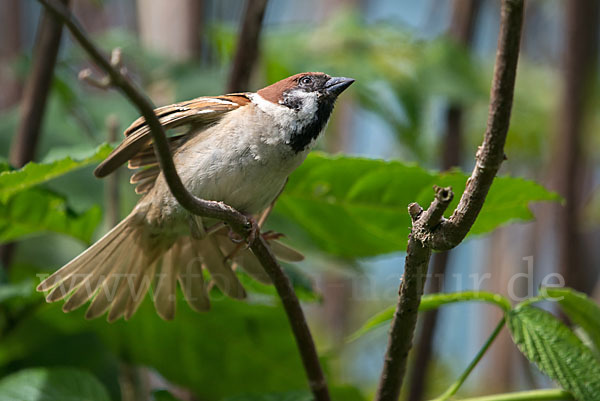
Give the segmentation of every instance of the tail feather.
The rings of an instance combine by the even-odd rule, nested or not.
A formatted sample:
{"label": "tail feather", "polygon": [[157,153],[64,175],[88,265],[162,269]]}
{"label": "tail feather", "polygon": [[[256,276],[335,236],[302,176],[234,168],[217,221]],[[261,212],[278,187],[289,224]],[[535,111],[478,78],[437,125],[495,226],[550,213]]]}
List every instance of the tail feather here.
{"label": "tail feather", "polygon": [[72,310],[86,302],[90,298],[112,269],[115,258],[115,252],[119,241],[122,237],[124,233],[119,233],[112,242],[103,248],[104,252],[99,252],[94,264],[92,260],[86,265],[79,268],[77,273],[75,273],[68,278],[58,283],[46,298],[46,302],[53,302],[65,298],[69,293],[71,295],[63,307],[63,310],[68,311]]}
{"label": "tail feather", "polygon": [[108,249],[97,258],[97,260],[90,261],[81,272],[73,281],[81,281],[80,285],[72,282],[72,286],[79,285],[73,293],[68,299],[63,306],[63,311],[69,312],[81,306],[96,294],[99,288],[101,288],[109,278],[114,277],[113,273],[117,271],[121,262],[120,258],[122,255],[121,239],[122,235],[118,235]]}
{"label": "tail feather", "polygon": [[155,260],[149,264],[147,268],[142,267],[141,274],[136,278],[131,295],[126,306],[125,316],[125,320],[129,320],[135,312],[142,302],[151,284],[155,272],[160,261],[161,260],[155,258]]}
{"label": "tail feather", "polygon": [[147,260],[139,249],[132,253],[131,259],[129,262],[130,266],[128,272],[125,277],[123,277],[115,296],[114,300],[110,303],[110,311],[108,315],[108,321],[113,322],[125,314],[129,300],[133,297],[133,281],[139,276],[143,276],[143,271],[147,266]]}
{"label": "tail feather", "polygon": [[262,265],[255,256],[250,249],[246,248],[241,250],[240,250],[234,258],[251,277],[260,282],[266,284],[273,284],[269,276],[264,269]]}
{"label": "tail feather", "polygon": [[181,246],[180,255],[181,267],[180,267],[178,279],[186,300],[192,309],[200,312],[209,310],[210,306],[209,298],[204,280],[201,259],[201,255],[195,254],[195,249],[189,241]]}
{"label": "tail feather", "polygon": [[85,319],[92,319],[101,316],[110,306],[113,302],[125,288],[128,277],[134,264],[134,256],[139,252],[137,249],[129,255],[123,255],[123,252],[116,257],[121,260],[116,260],[115,266],[108,276],[103,281],[93,300],[86,311]]}
{"label": "tail feather", "polygon": [[93,319],[100,316],[105,313],[108,309],[112,300],[116,295],[118,283],[118,278],[119,273],[114,272],[109,278],[105,280],[87,310],[85,315],[86,319]]}
{"label": "tail feather", "polygon": [[109,245],[113,244],[116,237],[122,234],[127,227],[126,220],[124,220],[116,226],[93,245],[83,252],[60,269],[48,277],[35,288],[40,292],[47,291],[64,282],[73,275],[86,267],[91,260],[95,258],[106,249]]}
{"label": "tail feather", "polygon": [[226,261],[225,257],[219,248],[218,244],[214,236],[211,235],[202,240],[196,239],[191,239],[194,248],[197,255],[201,255],[205,266],[210,273],[212,278],[219,289],[229,296],[236,299],[245,299],[246,293],[237,276],[233,271],[231,267]]}
{"label": "tail feather", "polygon": [[161,270],[156,287],[154,298],[155,300],[155,308],[160,317],[166,320],[172,320],[175,314],[176,298],[176,286],[178,274],[178,267],[179,248],[176,243],[164,256],[162,260]]}
{"label": "tail feather", "polygon": [[297,250],[283,243],[276,239],[268,240],[270,248],[274,255],[279,259],[283,261],[290,262],[299,262],[304,260],[304,255]]}
{"label": "tail feather", "polygon": [[251,250],[244,246],[241,246],[232,242],[226,235],[217,235],[217,241],[222,252],[232,258],[234,262],[240,265],[244,270],[247,273],[256,280],[262,283],[271,284],[271,280],[260,263],[251,251]]}
{"label": "tail feather", "polygon": [[[231,256],[234,262],[242,266],[249,275],[263,283],[271,283],[270,279],[255,256],[250,250],[230,241],[227,235],[216,231],[211,232],[200,238],[189,235],[175,240],[159,235],[150,230],[140,213],[134,212],[88,249],[45,280],[37,287],[38,291],[48,291],[47,301],[52,302],[67,298],[63,306],[65,312],[72,311],[92,299],[86,313],[86,318],[91,319],[108,312],[107,320],[111,322],[120,318],[130,319],[142,302],[151,286],[155,283],[154,300],[155,307],[160,317],[167,320],[173,319],[176,307],[176,290],[178,281],[188,305],[196,311],[206,311],[211,307],[204,276],[205,268],[215,283],[226,295],[240,300],[246,297],[246,292],[225,255]],[[296,251],[284,245],[269,241],[277,255],[289,260],[299,260],[302,256]],[[154,282],[156,272],[161,273]]]}
{"label": "tail feather", "polygon": [[[63,299],[73,292],[76,292],[84,286],[88,289],[92,274],[97,281],[101,278],[100,276],[108,274],[110,270],[107,268],[111,267],[107,263],[112,257],[118,245],[118,241],[123,236],[120,232],[111,243],[101,248],[96,255],[96,258],[91,260],[85,265],[78,267],[77,271],[68,275],[61,281],[57,281],[57,283],[46,297],[46,302],[54,302]],[[95,266],[102,267],[95,270]]]}

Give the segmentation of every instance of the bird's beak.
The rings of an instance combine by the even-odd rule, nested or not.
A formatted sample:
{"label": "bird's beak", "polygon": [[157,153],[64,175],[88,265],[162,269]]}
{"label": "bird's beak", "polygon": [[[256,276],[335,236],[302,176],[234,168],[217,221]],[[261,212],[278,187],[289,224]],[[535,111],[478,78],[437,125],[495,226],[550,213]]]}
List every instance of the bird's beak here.
{"label": "bird's beak", "polygon": [[324,89],[325,93],[331,96],[337,96],[350,86],[355,80],[351,78],[341,77],[332,77],[327,81]]}

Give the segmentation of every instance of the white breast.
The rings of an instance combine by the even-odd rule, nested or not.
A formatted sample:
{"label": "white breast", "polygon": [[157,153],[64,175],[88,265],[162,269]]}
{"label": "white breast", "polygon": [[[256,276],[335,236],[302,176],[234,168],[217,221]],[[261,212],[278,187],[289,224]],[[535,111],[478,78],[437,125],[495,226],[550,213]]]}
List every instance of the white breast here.
{"label": "white breast", "polygon": [[[244,213],[253,214],[265,209],[280,192],[289,174],[303,162],[310,149],[297,153],[293,151],[288,144],[290,132],[289,127],[294,124],[293,111],[283,106],[259,102],[258,110],[251,104],[229,113],[217,125],[198,134],[182,147],[174,156],[175,164],[185,186],[195,195],[204,199],[222,201]],[[182,208],[171,195],[161,174],[157,180],[152,197],[160,203],[161,216],[170,220],[174,217],[185,214]]]}

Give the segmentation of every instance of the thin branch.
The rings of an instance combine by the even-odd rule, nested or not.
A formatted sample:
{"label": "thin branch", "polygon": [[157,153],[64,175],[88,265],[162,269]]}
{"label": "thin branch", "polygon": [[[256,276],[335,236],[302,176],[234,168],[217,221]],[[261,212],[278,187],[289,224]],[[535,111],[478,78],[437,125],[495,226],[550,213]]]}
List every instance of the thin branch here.
{"label": "thin branch", "polygon": [[[175,198],[185,209],[194,214],[224,221],[238,234],[247,239],[254,230],[251,220],[231,207],[221,202],[208,201],[197,198],[187,191],[177,173],[163,127],[155,115],[152,103],[136,88],[130,83],[120,70],[116,69],[90,40],[68,9],[56,0],[39,0],[43,5],[61,19],[81,46],[99,67],[107,73],[114,87],[118,88],[138,109],[149,125],[159,163],[168,185]],[[316,401],[329,401],[330,399],[327,386],[312,337],[298,299],[289,280],[274,257],[261,235],[256,235],[249,246],[260,262],[271,279],[281,299],[297,343],[310,386]]]}
{"label": "thin branch", "polygon": [[430,239],[429,246],[436,250],[445,250],[453,248],[463,240],[472,226],[482,207],[490,187],[505,157],[504,152],[504,146],[509,126],[511,113],[521,33],[523,14],[523,0],[503,0],[501,10],[501,25],[492,86],[487,128],[484,136],[484,140],[476,154],[476,164],[457,207],[452,216],[443,222]]}
{"label": "thin branch", "polygon": [[396,401],[399,396],[406,368],[408,353],[412,345],[418,310],[432,250],[445,250],[450,249],[460,243],[470,229],[482,207],[493,180],[504,158],[504,145],[509,126],[520,41],[523,12],[523,0],[503,0],[500,30],[488,120],[488,124],[483,143],[476,154],[476,165],[457,208],[449,219],[441,218],[447,204],[442,200],[445,191],[436,190],[436,198],[427,211],[423,211],[417,204],[411,204],[409,208],[413,224],[408,243],[404,274],[400,287],[398,304],[392,321],[383,369],[376,397],[376,401]]}
{"label": "thin branch", "polygon": [[300,351],[304,367],[308,376],[309,381],[309,385],[316,401],[321,401],[330,400],[327,384],[320,364],[313,339],[299,302],[289,278],[285,274],[272,253],[263,237],[259,235],[251,245],[252,251],[259,260],[271,279],[281,300],[294,334],[297,345]]}
{"label": "thin branch", "polygon": [[392,320],[384,366],[377,394],[375,400],[397,401],[402,381],[405,371],[408,353],[412,345],[412,339],[417,317],[418,308],[423,291],[427,270],[432,250],[414,237],[417,232],[426,234],[430,227],[434,227],[439,224],[443,214],[449,205],[453,197],[452,189],[435,187],[436,195],[427,212],[415,203],[409,204],[409,213],[413,221],[413,230],[409,238],[405,263],[405,270],[400,287],[398,303]]}
{"label": "thin branch", "polygon": [[[50,90],[61,39],[63,24],[48,12],[44,12],[41,17],[36,39],[31,72],[26,82],[20,107],[20,120],[17,132],[12,141],[9,158],[10,163],[15,167],[20,168],[34,159],[48,96]],[[14,250],[14,243],[9,243],[0,247],[0,259],[5,267],[9,266]],[[68,0],[62,0],[63,8],[68,6]]]}
{"label": "thin branch", "polygon": [[246,9],[243,18],[242,27],[240,30],[237,43],[237,48],[228,82],[227,92],[231,93],[245,90],[249,87],[249,83],[252,71],[258,57],[259,51],[259,39],[265,12],[268,0],[247,0]]}

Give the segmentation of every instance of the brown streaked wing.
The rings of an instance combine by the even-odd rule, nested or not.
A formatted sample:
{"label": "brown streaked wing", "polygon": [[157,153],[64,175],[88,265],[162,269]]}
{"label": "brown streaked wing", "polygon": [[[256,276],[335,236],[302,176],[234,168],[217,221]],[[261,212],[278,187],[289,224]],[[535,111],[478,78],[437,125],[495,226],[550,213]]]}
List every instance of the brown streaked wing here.
{"label": "brown streaked wing", "polygon": [[[209,126],[219,120],[224,114],[250,102],[247,94],[240,93],[215,97],[201,97],[188,101],[157,108],[155,112],[162,126],[167,130],[186,125],[193,125],[195,129],[191,132],[197,132],[203,128]],[[145,152],[153,145],[149,127],[146,123],[144,118],[140,117],[125,130],[125,140],[95,169],[94,174],[98,177],[104,177],[129,160],[133,158],[141,152]],[[151,165],[152,163],[145,161],[143,165]]]}

